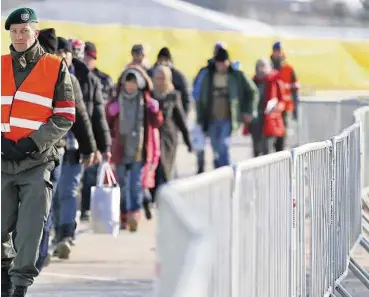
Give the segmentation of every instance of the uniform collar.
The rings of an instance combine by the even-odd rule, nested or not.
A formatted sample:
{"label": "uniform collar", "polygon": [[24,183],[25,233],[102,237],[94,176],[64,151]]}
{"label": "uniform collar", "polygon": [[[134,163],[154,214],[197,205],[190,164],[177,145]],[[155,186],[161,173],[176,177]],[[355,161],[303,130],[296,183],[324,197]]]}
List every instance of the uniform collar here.
{"label": "uniform collar", "polygon": [[14,49],[13,45],[10,46],[10,50],[13,60],[23,68],[25,69],[28,64],[37,62],[40,58],[45,52],[44,52],[37,39],[34,44],[28,49],[24,52],[18,52]]}

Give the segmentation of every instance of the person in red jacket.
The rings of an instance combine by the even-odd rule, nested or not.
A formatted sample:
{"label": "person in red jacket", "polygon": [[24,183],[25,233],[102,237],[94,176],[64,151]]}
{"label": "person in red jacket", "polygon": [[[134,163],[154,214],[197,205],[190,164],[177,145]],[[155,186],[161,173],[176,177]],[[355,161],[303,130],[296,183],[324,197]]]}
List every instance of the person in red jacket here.
{"label": "person in red jacket", "polygon": [[283,113],[286,107],[286,100],[284,88],[278,71],[273,70],[271,63],[264,59],[259,59],[256,64],[256,73],[254,77],[254,81],[259,90],[260,98],[257,109],[257,120],[259,131],[259,137],[253,137],[255,157],[261,154],[265,155],[271,152],[276,138],[285,136],[286,131],[283,118]]}

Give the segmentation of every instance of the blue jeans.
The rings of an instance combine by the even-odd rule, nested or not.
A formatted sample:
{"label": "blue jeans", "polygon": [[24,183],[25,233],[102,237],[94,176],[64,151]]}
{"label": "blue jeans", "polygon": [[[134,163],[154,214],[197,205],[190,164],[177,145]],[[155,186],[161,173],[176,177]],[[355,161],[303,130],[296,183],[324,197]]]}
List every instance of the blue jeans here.
{"label": "blue jeans", "polygon": [[143,193],[141,176],[142,170],[142,162],[136,162],[131,164],[117,165],[117,173],[121,190],[121,205],[124,208],[120,207],[122,212],[134,212],[140,210],[142,206],[143,198]]}
{"label": "blue jeans", "polygon": [[[83,170],[83,165],[79,163],[74,163],[64,162],[62,166],[62,174],[60,178],[58,190],[56,196],[56,198],[59,203],[59,209],[58,226],[62,227],[67,225],[70,226],[74,226],[77,210],[77,200],[78,190]],[[63,234],[62,237],[71,237],[75,234]],[[66,233],[66,231],[63,232]]]}
{"label": "blue jeans", "polygon": [[53,211],[55,200],[55,196],[58,184],[59,183],[62,170],[62,165],[64,153],[64,149],[59,151],[60,165],[54,169],[51,173],[51,181],[53,185],[53,197],[49,215],[47,220],[45,224],[39,249],[39,257],[36,263],[36,267],[41,271],[43,267],[46,257],[47,259],[48,251],[50,234],[55,216],[55,214]]}
{"label": "blue jeans", "polygon": [[90,210],[91,187],[96,186],[97,180],[97,176],[99,164],[97,164],[89,167],[85,170],[82,183],[83,183],[82,191],[81,196],[81,209],[82,213],[83,213]]}
{"label": "blue jeans", "polygon": [[217,168],[230,165],[229,142],[230,141],[232,125],[230,120],[214,120],[209,127],[208,135],[211,141],[211,144],[214,156],[214,167]]}

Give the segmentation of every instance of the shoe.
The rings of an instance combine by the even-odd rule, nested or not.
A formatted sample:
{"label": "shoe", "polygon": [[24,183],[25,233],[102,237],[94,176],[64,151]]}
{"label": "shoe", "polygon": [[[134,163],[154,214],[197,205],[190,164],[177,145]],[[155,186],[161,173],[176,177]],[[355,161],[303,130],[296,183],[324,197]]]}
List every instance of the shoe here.
{"label": "shoe", "polygon": [[125,230],[127,226],[127,213],[123,212],[121,212],[120,217],[120,228],[121,230]]}
{"label": "shoe", "polygon": [[81,212],[80,221],[86,221],[84,222],[89,221],[90,221],[90,211],[83,211]]}
{"label": "shoe", "polygon": [[143,205],[145,216],[147,220],[151,220],[152,218],[151,207],[151,203],[149,201],[145,200],[144,199]]}
{"label": "shoe", "polygon": [[1,270],[1,297],[10,297],[12,296],[13,286],[10,277],[8,273],[9,267],[2,267]]}
{"label": "shoe", "polygon": [[71,252],[71,249],[70,238],[65,238],[60,242],[59,242],[56,248],[56,251],[59,259],[69,259],[69,256]]}
{"label": "shoe", "polygon": [[140,212],[138,211],[134,212],[129,212],[127,215],[127,224],[130,232],[137,232],[138,227],[138,223],[140,219]]}
{"label": "shoe", "polygon": [[16,286],[12,295],[10,296],[13,297],[22,297],[26,296],[27,291],[27,287],[21,286]]}

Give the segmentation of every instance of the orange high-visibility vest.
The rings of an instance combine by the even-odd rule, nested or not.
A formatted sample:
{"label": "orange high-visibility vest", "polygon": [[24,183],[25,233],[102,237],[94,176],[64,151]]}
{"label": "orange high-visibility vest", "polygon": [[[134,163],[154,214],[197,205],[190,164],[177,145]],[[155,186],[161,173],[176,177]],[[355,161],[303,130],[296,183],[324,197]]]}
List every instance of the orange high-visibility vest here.
{"label": "orange high-visibility vest", "polygon": [[292,96],[292,92],[299,89],[299,85],[298,81],[293,79],[293,68],[287,63],[283,63],[280,68],[279,73],[280,78],[284,83],[285,94],[286,106],[286,110],[289,111],[293,111],[294,109],[294,104]]}
{"label": "orange high-visibility vest", "polygon": [[38,130],[42,124],[46,123],[50,117],[56,113],[53,107],[53,100],[55,88],[58,78],[62,60],[57,56],[48,54],[44,54],[36,64],[32,70],[22,83],[18,89],[16,88],[11,55],[3,55],[1,61],[1,130],[5,138],[17,141],[22,138],[27,137],[33,132]]}

